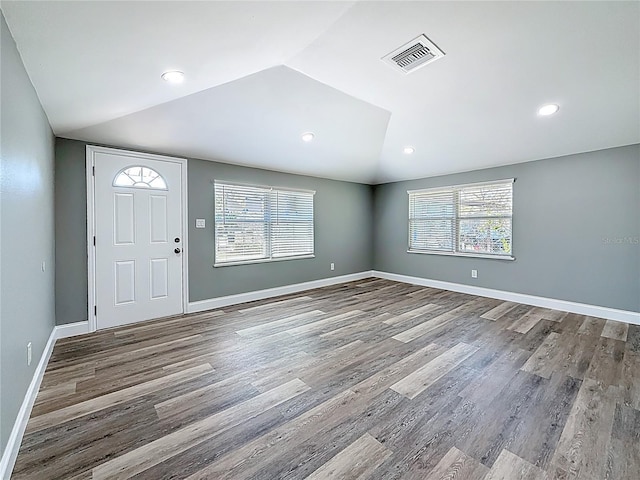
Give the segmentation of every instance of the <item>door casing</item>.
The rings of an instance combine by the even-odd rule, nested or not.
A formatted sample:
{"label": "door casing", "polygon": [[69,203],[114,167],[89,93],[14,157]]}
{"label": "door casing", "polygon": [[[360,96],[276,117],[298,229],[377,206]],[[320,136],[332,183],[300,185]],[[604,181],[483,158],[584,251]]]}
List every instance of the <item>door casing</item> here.
{"label": "door casing", "polygon": [[188,233],[187,184],[187,159],[124,150],[112,148],[87,145],[86,150],[87,219],[88,308],[87,313],[89,332],[95,332],[97,328],[96,301],[96,248],[94,244],[96,214],[95,209],[95,178],[94,174],[95,158],[96,153],[115,154],[121,156],[131,157],[133,162],[136,159],[162,161],[176,163],[181,166],[181,188],[182,192],[181,199],[183,249],[182,254],[182,313],[187,312],[188,296],[188,256],[189,252]]}

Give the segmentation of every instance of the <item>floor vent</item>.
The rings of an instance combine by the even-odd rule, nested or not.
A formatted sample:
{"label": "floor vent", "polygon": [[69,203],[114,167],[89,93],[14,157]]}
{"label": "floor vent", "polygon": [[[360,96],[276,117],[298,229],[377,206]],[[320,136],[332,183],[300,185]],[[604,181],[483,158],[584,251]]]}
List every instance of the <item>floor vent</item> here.
{"label": "floor vent", "polygon": [[440,49],[424,35],[421,35],[404,45],[381,58],[384,62],[390,65],[395,69],[401,71],[406,74],[411,73],[420,68],[442,57],[446,54]]}

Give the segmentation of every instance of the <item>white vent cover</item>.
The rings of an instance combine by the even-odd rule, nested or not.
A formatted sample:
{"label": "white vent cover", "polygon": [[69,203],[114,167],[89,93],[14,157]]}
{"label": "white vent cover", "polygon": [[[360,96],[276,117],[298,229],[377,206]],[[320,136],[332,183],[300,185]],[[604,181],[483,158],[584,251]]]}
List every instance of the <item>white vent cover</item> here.
{"label": "white vent cover", "polygon": [[411,41],[381,58],[384,62],[390,65],[395,69],[401,71],[406,74],[410,73],[442,57],[446,54],[440,49],[424,35],[421,35]]}

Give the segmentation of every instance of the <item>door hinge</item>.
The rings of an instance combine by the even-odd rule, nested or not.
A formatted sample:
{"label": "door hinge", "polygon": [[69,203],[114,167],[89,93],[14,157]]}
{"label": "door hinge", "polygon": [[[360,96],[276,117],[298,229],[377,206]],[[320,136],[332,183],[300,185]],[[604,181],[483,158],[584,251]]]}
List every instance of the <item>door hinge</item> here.
{"label": "door hinge", "polygon": [[92,175],[95,176],[95,166],[93,166],[92,169]]}
{"label": "door hinge", "polygon": [[97,306],[94,306],[94,316],[97,316]]}
{"label": "door hinge", "polygon": [[96,243],[96,236],[93,236],[93,244],[95,247]]}

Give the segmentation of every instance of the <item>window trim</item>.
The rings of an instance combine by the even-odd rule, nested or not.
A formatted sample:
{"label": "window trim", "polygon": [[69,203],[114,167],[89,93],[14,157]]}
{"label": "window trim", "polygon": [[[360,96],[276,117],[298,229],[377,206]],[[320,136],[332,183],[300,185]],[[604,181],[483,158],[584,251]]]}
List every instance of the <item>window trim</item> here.
{"label": "window trim", "polygon": [[[453,225],[456,225],[456,236],[453,240],[453,244],[455,248],[453,252],[435,250],[431,251],[411,249],[411,238],[410,229],[411,213],[410,205],[408,209],[407,228],[407,253],[416,254],[477,258],[508,261],[515,261],[516,257],[513,254],[513,242],[512,245],[512,253],[507,255],[480,253],[462,252],[456,251],[458,243],[457,232],[457,224],[461,220],[456,209],[453,219]],[[468,187],[477,187],[485,185],[491,185],[503,183],[505,184],[509,183],[514,184],[517,178],[506,178],[504,179],[498,179],[490,181],[450,185],[421,189],[407,190],[409,205],[411,201],[410,198],[411,194],[449,192],[456,191]],[[513,234],[513,211],[510,217],[503,216],[494,218],[511,218],[512,222],[512,236]],[[478,217],[482,219],[488,217]],[[512,191],[512,200],[513,198],[513,189]],[[463,217],[466,219],[472,217]]]}
{"label": "window trim", "polygon": [[308,193],[314,195],[317,193],[316,190],[298,188],[281,186],[259,184],[243,182],[214,179],[216,180],[213,180],[214,188],[216,184],[231,186],[250,187],[273,191],[274,190],[279,190],[297,192]]}
{"label": "window trim", "polygon": [[[214,229],[214,268],[276,262],[303,259],[315,258],[315,202],[314,200],[316,192],[315,190],[297,188],[274,186],[214,179],[213,183],[214,187]],[[215,202],[215,189],[216,185],[246,187],[261,189],[271,192],[276,191],[305,193],[310,194],[312,198],[313,218],[312,224],[313,226],[313,253],[288,256],[284,257],[273,257],[253,259],[218,262],[216,253],[217,239],[217,228]],[[270,247],[272,240],[270,234],[267,242]]]}
{"label": "window trim", "polygon": [[218,268],[219,267],[246,265],[254,264],[267,263],[286,261],[301,259],[315,258],[315,254],[305,254],[303,255],[284,257],[265,258],[250,260],[246,260],[232,261],[220,263],[214,263],[214,267]]}

